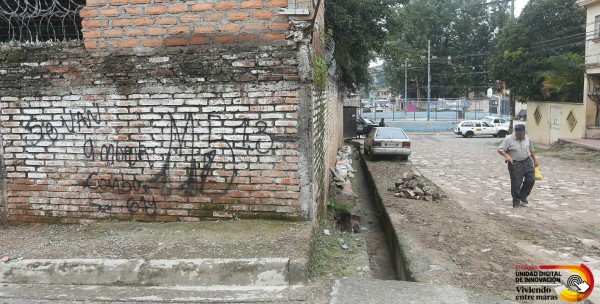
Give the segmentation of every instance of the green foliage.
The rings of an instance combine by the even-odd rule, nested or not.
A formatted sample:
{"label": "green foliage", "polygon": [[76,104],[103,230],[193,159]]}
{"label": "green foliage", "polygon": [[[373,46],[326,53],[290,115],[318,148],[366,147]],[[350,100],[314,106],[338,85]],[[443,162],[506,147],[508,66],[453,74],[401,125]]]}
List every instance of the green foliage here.
{"label": "green foliage", "polygon": [[394,8],[408,0],[326,0],[325,5],[325,21],[326,27],[332,34],[335,44],[334,57],[338,66],[342,72],[341,80],[350,90],[355,91],[360,86],[368,86],[371,81],[368,67],[370,62],[375,58],[375,54],[382,51],[388,33],[387,28],[388,19]]}
{"label": "green foliage", "polygon": [[550,57],[547,62],[548,69],[539,73],[537,78],[542,80],[542,92],[545,98],[557,99],[563,102],[567,101],[574,102],[583,102],[584,70],[584,57],[573,53],[566,53],[561,55]]}
{"label": "green foliage", "polygon": [[484,5],[481,0],[419,0],[414,0],[404,6],[398,7],[390,21],[389,28],[391,33],[384,52],[386,63],[384,68],[387,81],[395,93],[404,93],[404,69],[405,59],[409,58],[409,84],[410,90],[409,94],[413,99],[417,94],[426,96],[427,62],[420,57],[427,56],[428,40],[431,40],[432,55],[438,57],[432,61],[432,96],[445,97],[462,97],[474,90],[484,92],[491,81],[488,72],[488,54],[494,50],[495,38],[494,33],[495,29],[504,27],[508,19],[507,9],[499,4]]}
{"label": "green foliage", "polygon": [[326,90],[327,84],[327,72],[328,70],[326,61],[315,53],[313,53],[313,81],[317,92],[321,93]]}
{"label": "green foliage", "polygon": [[549,100],[556,99],[559,95],[553,94],[544,94],[542,81],[545,79],[535,76],[547,68],[548,58],[560,53],[568,52],[578,55],[583,55],[585,44],[585,11],[575,4],[576,0],[538,0],[529,2],[515,23],[505,28],[498,45],[500,50],[497,55],[492,57],[492,73],[494,78],[505,81],[508,87],[518,100],[524,101],[529,100]]}

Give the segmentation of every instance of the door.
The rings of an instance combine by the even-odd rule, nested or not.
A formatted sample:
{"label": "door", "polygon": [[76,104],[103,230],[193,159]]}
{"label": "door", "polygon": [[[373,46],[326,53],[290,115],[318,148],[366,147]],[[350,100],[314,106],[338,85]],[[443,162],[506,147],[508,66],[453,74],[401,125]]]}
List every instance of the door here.
{"label": "door", "polygon": [[551,119],[550,126],[551,124],[550,137],[550,144],[552,144],[556,143],[559,139],[560,135],[561,119],[561,108],[559,107],[551,107]]}
{"label": "door", "polygon": [[357,136],[357,121],[356,116],[357,108],[353,107],[344,107],[343,112],[343,137],[346,138],[353,138]]}
{"label": "door", "polygon": [[482,134],[489,135],[493,135],[497,133],[496,128],[494,125],[486,123],[487,122],[482,122]]}

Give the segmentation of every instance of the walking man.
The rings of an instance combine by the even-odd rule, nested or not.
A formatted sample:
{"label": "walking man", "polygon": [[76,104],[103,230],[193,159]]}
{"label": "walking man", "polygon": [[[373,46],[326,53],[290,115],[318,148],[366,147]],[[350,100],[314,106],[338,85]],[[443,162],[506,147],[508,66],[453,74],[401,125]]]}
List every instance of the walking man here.
{"label": "walking man", "polygon": [[511,191],[514,208],[525,207],[529,203],[527,199],[531,192],[535,183],[535,175],[534,168],[538,166],[538,162],[534,152],[534,148],[530,140],[526,134],[524,125],[519,124],[515,126],[515,133],[505,138],[497,150],[506,160],[511,181]]}

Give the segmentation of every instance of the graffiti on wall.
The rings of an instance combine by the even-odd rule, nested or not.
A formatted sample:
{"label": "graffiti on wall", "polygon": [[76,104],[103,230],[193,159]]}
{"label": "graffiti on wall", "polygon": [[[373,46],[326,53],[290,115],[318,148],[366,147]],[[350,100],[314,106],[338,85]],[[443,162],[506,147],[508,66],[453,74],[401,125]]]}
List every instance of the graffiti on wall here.
{"label": "graffiti on wall", "polygon": [[[164,113],[159,118],[149,121],[151,128],[161,128],[161,134],[137,134],[146,135],[153,139],[141,140],[120,140],[113,142],[104,141],[106,132],[95,134],[95,128],[107,128],[107,119],[103,119],[100,107],[96,103],[91,109],[79,110],[70,110],[53,121],[37,117],[22,122],[24,143],[31,148],[39,145],[48,146],[62,140],[74,140],[64,137],[69,134],[83,134],[85,138],[82,149],[85,160],[96,163],[101,162],[103,166],[91,165],[98,170],[88,174],[87,178],[78,182],[79,186],[97,192],[108,192],[133,196],[127,199],[125,206],[131,214],[156,215],[156,193],[171,194],[175,191],[185,196],[212,195],[206,193],[209,182],[222,184],[220,195],[226,194],[238,176],[238,158],[250,155],[266,155],[276,148],[274,136],[267,121],[261,120],[242,119],[230,120],[222,114],[208,114],[208,120],[193,113]],[[107,174],[103,172],[104,165],[119,168],[136,168],[139,173],[123,172]],[[177,185],[170,179],[173,170],[185,169],[185,174]],[[114,210],[113,206],[93,203],[92,207],[99,212],[108,213]],[[119,133],[119,129],[111,126],[113,133]]]}

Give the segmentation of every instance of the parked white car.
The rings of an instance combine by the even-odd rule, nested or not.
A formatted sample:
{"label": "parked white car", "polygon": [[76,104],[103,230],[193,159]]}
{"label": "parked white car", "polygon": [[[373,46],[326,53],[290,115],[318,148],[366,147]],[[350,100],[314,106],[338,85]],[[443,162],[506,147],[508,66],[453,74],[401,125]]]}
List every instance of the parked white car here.
{"label": "parked white car", "polygon": [[465,137],[482,136],[486,136],[490,135],[496,137],[505,137],[509,132],[509,128],[503,125],[499,126],[495,126],[490,123],[484,121],[474,120],[469,120],[460,122],[454,126],[454,133],[461,136]]}
{"label": "parked white car", "polygon": [[411,145],[410,140],[406,134],[401,128],[385,127],[378,127],[371,130],[364,141],[364,154],[369,156],[369,158],[373,159],[377,156],[382,155],[395,155],[400,156],[402,160],[407,160],[411,154]]}
{"label": "parked white car", "polygon": [[505,119],[500,117],[492,116],[486,116],[481,119],[481,121],[484,121],[488,123],[492,124],[496,126],[501,126],[510,127],[510,120]]}

